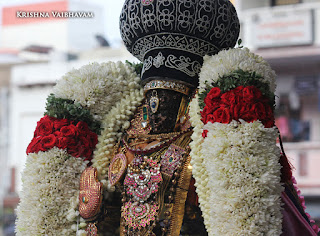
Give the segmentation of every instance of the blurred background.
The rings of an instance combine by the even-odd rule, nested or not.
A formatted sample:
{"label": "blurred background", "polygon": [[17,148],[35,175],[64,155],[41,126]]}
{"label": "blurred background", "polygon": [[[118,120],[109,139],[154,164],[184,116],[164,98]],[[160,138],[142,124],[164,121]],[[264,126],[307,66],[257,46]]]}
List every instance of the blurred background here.
{"label": "blurred background", "polygon": [[[0,3],[0,197],[0,236],[14,235],[15,209],[19,201],[19,192],[21,188],[21,174],[26,158],[25,150],[31,139],[38,120],[43,116],[46,98],[51,91],[55,81],[70,70],[92,62],[136,60],[126,50],[122,44],[118,27],[118,19],[124,0],[112,1],[108,0],[3,0]],[[281,132],[286,153],[295,168],[294,173],[307,205],[306,211],[319,223],[320,219],[320,0],[233,0],[241,22],[241,34],[242,44],[265,58],[277,73],[276,123]],[[19,11],[46,12],[56,11],[61,12],[82,11],[94,13],[94,17],[84,18],[21,18],[16,16]]]}

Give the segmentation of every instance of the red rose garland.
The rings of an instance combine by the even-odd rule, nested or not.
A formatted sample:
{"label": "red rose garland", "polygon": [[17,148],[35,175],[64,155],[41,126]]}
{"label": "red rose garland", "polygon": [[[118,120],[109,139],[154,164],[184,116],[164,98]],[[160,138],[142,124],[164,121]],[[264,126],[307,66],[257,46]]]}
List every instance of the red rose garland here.
{"label": "red rose garland", "polygon": [[[239,86],[236,88],[221,94],[220,88],[216,87],[212,88],[204,100],[205,106],[201,114],[201,120],[204,124],[217,122],[228,124],[233,120],[239,121],[241,119],[247,122],[251,122],[259,120],[263,123],[266,128],[270,128],[274,126],[274,117],[273,110],[269,104],[268,98],[264,96],[259,89],[254,86]],[[204,131],[202,136],[206,137],[208,131]]]}
{"label": "red rose garland", "polygon": [[38,123],[35,131],[34,136],[27,149],[26,153],[36,153],[40,151],[46,151],[54,147],[57,147],[61,149],[66,149],[69,154],[75,157],[81,157],[86,159],[84,160],[91,160],[93,151],[98,141],[96,134],[90,130],[85,122],[80,121],[75,125],[74,121],[72,121],[65,119],[59,119],[47,116],[44,116]]}

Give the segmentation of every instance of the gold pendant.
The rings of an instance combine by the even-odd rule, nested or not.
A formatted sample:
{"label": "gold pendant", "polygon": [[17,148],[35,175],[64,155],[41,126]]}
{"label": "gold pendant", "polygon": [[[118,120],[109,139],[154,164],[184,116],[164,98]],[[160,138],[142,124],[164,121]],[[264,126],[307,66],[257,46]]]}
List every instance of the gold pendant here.
{"label": "gold pendant", "polygon": [[125,155],[126,150],[124,149],[126,148],[122,148],[121,152],[115,155],[115,156],[112,160],[109,166],[109,170],[108,175],[110,183],[112,186],[114,185],[121,179],[125,172],[127,167],[127,159]]}

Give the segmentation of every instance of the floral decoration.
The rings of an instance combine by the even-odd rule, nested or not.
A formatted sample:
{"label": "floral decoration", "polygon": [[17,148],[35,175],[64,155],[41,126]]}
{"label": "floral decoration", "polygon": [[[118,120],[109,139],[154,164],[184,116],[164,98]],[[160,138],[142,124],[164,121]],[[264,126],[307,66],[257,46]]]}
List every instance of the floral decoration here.
{"label": "floral decoration", "polygon": [[270,128],[274,126],[274,119],[273,110],[269,103],[268,98],[262,95],[261,91],[257,88],[253,86],[248,86],[244,87],[242,85],[222,94],[220,88],[216,87],[212,88],[205,98],[204,100],[205,106],[201,113],[201,120],[205,125],[209,122],[213,123],[216,122],[228,124],[233,120],[239,121],[239,119],[245,120],[247,122],[251,122],[259,120],[264,124],[266,128]]}
{"label": "floral decoration", "polygon": [[47,151],[41,151],[29,154],[26,162],[26,166],[22,174],[23,186],[23,190],[20,195],[21,201],[17,209],[16,233],[18,236],[35,235],[75,235],[77,230],[77,218],[79,214],[76,210],[71,216],[70,207],[73,203],[74,197],[78,195],[79,189],[80,175],[87,165],[89,161],[83,161],[82,159],[73,157],[64,150],[55,147]]}
{"label": "floral decoration", "polygon": [[40,151],[46,151],[54,147],[57,147],[61,149],[66,149],[67,153],[75,157],[81,157],[85,160],[91,160],[92,158],[93,150],[98,142],[97,135],[89,129],[87,123],[80,121],[78,123],[65,119],[59,119],[47,116],[44,116],[38,123],[36,129],[34,133],[34,137],[31,142],[27,148],[27,154],[32,153],[37,153]]}
{"label": "floral decoration", "polygon": [[113,148],[123,132],[130,124],[129,120],[133,115],[135,110],[141,103],[143,96],[139,77],[135,70],[139,71],[139,65],[119,62],[110,62],[106,63],[93,63],[71,71],[58,81],[54,89],[54,93],[48,97],[45,115],[38,123],[32,140],[27,149],[27,163],[22,175],[23,185],[23,191],[17,213],[17,235],[86,235],[85,229],[87,225],[84,219],[79,216],[78,207],[79,183],[81,174],[88,164],[92,163],[97,168],[99,179],[107,187],[106,171]]}
{"label": "floral decoration", "polygon": [[204,100],[207,96],[211,89],[216,87],[220,89],[222,94],[236,88],[237,87],[241,86],[245,87],[252,86],[260,90],[263,96],[267,98],[269,101],[270,106],[275,107],[274,100],[274,93],[270,89],[270,85],[262,80],[262,76],[258,74],[254,71],[253,72],[249,71],[244,71],[239,69],[231,73],[223,76],[218,79],[213,81],[214,80],[205,81],[206,86],[204,90],[199,94],[199,100],[200,108],[203,109],[205,105]]}
{"label": "floral decoration", "polygon": [[46,115],[60,119],[68,119],[73,121],[76,122],[82,121],[88,124],[88,127],[94,132],[100,135],[101,123],[99,120],[94,119],[92,113],[91,115],[90,110],[80,104],[68,99],[56,98],[54,94],[50,94],[47,99],[45,116]]}
{"label": "floral decoration", "polygon": [[109,191],[113,191],[114,189],[107,180],[108,172],[108,167],[110,163],[113,153],[115,145],[117,144],[123,134],[124,131],[129,128],[130,124],[130,117],[133,116],[135,109],[141,104],[144,97],[143,89],[141,88],[139,89],[131,89],[129,94],[123,98],[107,113],[102,121],[102,130],[101,134],[98,138],[98,143],[94,152],[94,157],[92,161],[93,167],[97,168],[98,175],[98,179],[102,182],[105,188]]}
{"label": "floral decoration", "polygon": [[108,62],[104,63],[93,63],[84,66],[79,69],[74,69],[66,74],[62,79],[58,81],[54,89],[54,94],[56,98],[68,99],[80,104],[84,107],[88,108],[95,119],[102,120],[105,114],[107,114],[114,105],[117,102],[130,93],[130,89],[139,89],[140,85],[139,84],[140,80],[139,76],[135,73],[135,69],[127,63],[117,62]]}
{"label": "floral decoration", "polygon": [[209,235],[280,235],[282,231],[281,194],[283,190],[280,181],[280,172],[281,166],[279,163],[280,149],[274,144],[278,134],[277,128],[266,128],[258,120],[251,123],[233,121],[229,124],[213,123],[210,122],[203,127],[208,130],[207,137],[204,139],[202,152],[203,158],[203,166],[208,174],[209,182],[208,180],[209,195],[207,198],[209,202],[210,216],[207,220],[210,226]]}
{"label": "floral decoration", "polygon": [[213,56],[206,56],[200,75],[199,95],[194,98],[190,106],[191,121],[194,127],[193,141],[190,145],[192,149],[191,153],[193,172],[196,182],[197,191],[205,225],[209,235],[271,235],[280,235],[282,227],[281,200],[281,193],[283,189],[280,182],[280,150],[276,145],[278,132],[274,124],[273,110],[274,106],[275,73],[263,59],[246,49],[234,49],[224,50]]}
{"label": "floral decoration", "polygon": [[192,142],[190,144],[191,149],[190,156],[192,157],[190,163],[192,166],[192,173],[195,180],[196,191],[198,195],[198,200],[201,208],[202,214],[207,231],[211,231],[209,221],[210,215],[209,190],[209,183],[208,185],[209,177],[206,169],[203,165],[204,161],[204,158],[202,154],[203,143],[204,139],[202,136],[203,128],[203,123],[201,122],[200,109],[198,95],[197,93],[190,103],[190,110],[189,112],[190,116],[190,120],[193,126]]}
{"label": "floral decoration", "polygon": [[199,90],[201,94],[207,87],[210,83],[216,82],[223,77],[230,75],[238,71],[242,71],[250,73],[255,72],[258,76],[257,80],[266,83],[269,87],[271,92],[275,92],[276,87],[275,76],[275,72],[271,68],[269,64],[260,56],[253,53],[247,48],[232,48],[234,49],[224,50],[220,51],[219,53],[213,56],[205,56],[204,59],[205,62],[202,67],[200,75],[200,81]]}

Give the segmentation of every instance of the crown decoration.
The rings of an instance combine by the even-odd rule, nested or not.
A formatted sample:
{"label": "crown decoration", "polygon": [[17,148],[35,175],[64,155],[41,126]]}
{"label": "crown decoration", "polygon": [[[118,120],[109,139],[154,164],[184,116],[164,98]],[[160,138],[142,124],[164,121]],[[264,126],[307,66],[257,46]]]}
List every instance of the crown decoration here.
{"label": "crown decoration", "polygon": [[237,40],[239,34],[240,26],[236,11],[231,3],[227,0],[195,0],[191,1],[171,0],[126,0],[123,7],[120,17],[120,29],[122,38],[128,50],[144,64],[142,72],[142,78],[143,84],[151,80],[160,75],[165,77],[183,81],[195,87],[198,85],[198,77],[203,61],[203,56],[215,54],[221,50],[229,48],[234,46]]}
{"label": "crown decoration", "polygon": [[157,80],[153,80],[151,81],[146,83],[144,87],[144,91],[145,93],[150,90],[155,89],[164,89],[173,90],[186,95],[189,95],[190,89],[188,86],[180,82],[176,81]]}

